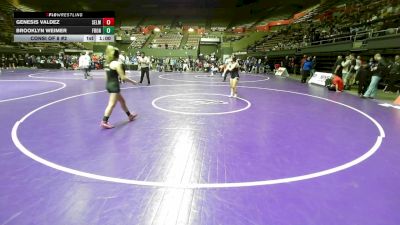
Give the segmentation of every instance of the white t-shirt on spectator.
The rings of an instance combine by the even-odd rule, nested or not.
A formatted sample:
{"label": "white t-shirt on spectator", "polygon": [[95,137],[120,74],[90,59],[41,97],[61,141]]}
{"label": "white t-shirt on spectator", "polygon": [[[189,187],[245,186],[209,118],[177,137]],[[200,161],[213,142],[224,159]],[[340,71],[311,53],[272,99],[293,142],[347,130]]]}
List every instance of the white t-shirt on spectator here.
{"label": "white t-shirt on spectator", "polygon": [[346,61],[343,61],[342,64],[343,70],[342,68],[342,73],[348,73],[350,68],[351,62],[351,60],[350,59],[346,59]]}
{"label": "white t-shirt on spectator", "polygon": [[89,68],[90,63],[90,59],[89,55],[81,55],[79,58],[79,67],[82,68]]}
{"label": "white t-shirt on spectator", "polygon": [[141,68],[145,68],[150,66],[150,60],[147,56],[143,57],[139,56],[138,59],[139,64]]}

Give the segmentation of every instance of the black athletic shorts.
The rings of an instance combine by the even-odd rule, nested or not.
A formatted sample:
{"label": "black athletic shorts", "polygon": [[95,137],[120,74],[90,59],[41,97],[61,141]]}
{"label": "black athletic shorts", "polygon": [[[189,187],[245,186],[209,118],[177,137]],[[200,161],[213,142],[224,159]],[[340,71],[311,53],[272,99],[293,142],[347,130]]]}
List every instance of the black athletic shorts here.
{"label": "black athletic shorts", "polygon": [[231,72],[231,79],[235,79],[235,78],[239,79],[240,77],[239,78],[239,73]]}
{"label": "black athletic shorts", "polygon": [[106,86],[106,90],[110,93],[120,93],[120,86],[118,80],[117,82],[113,81],[114,82],[108,82]]}

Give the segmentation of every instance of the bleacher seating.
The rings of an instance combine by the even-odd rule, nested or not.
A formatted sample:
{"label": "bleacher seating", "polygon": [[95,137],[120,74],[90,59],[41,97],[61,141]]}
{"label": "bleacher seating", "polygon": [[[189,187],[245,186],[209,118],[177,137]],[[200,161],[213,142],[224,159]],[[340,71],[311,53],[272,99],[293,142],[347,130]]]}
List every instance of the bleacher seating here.
{"label": "bleacher seating", "polygon": [[243,38],[244,36],[245,38],[245,34],[243,33],[239,34],[231,34],[227,35],[224,37],[224,41],[227,42],[237,41]]}
{"label": "bleacher seating", "polygon": [[0,25],[1,29],[0,36],[0,41],[4,42],[7,46],[12,44],[11,39],[13,32],[14,34],[12,18],[13,18],[13,11],[17,9],[16,8],[6,1],[0,1]]}
{"label": "bleacher seating", "polygon": [[162,34],[160,33],[153,39],[151,47],[154,48],[160,48],[177,49],[179,46],[183,37],[181,34],[173,33]]}
{"label": "bleacher seating", "polygon": [[[370,0],[359,2],[355,2],[343,0],[335,2],[326,2],[314,8],[305,16],[295,21],[295,23],[273,34],[268,35],[263,39],[248,47],[249,52],[259,51],[263,52],[268,51],[294,49],[305,46],[344,41],[362,40],[378,33],[380,35],[398,33],[400,19],[400,6],[398,2],[389,0],[374,1]],[[322,16],[325,12],[334,12],[333,17],[326,18]],[[378,30],[386,30],[383,32],[379,33]],[[368,32],[363,35],[358,35],[364,32]]]}
{"label": "bleacher seating", "polygon": [[135,48],[139,48],[139,49],[143,47],[143,46],[146,42],[150,35],[146,35],[141,33],[137,34],[133,34],[130,36],[135,38],[135,40],[131,45],[131,47],[137,49]]}
{"label": "bleacher seating", "polygon": [[197,49],[201,38],[202,36],[203,35],[194,34],[190,34],[188,37],[188,39],[186,45],[188,48],[192,48]]}

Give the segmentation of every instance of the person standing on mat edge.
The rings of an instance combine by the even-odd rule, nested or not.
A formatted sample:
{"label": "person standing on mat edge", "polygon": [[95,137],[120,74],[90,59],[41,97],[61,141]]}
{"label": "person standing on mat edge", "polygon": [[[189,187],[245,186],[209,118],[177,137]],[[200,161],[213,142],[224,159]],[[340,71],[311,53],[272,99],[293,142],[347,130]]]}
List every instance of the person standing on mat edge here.
{"label": "person standing on mat edge", "polygon": [[308,56],[307,58],[307,55],[303,55],[303,57],[300,62],[300,69],[299,67],[300,71],[300,75],[303,75],[303,68],[304,64],[307,60]]}
{"label": "person standing on mat edge", "polygon": [[100,126],[106,129],[110,129],[114,127],[108,121],[117,102],[119,102],[122,108],[127,115],[129,121],[133,121],[137,115],[136,113],[130,113],[125,101],[124,97],[120,93],[120,86],[119,77],[123,81],[129,82],[133,84],[137,84],[137,82],[127,77],[126,76],[123,69],[122,63],[118,61],[119,55],[119,50],[111,46],[107,46],[105,54],[106,63],[105,68],[107,78],[106,83],[106,88],[109,94],[110,93],[108,105],[107,106],[102,120]]}
{"label": "person standing on mat edge", "polygon": [[347,56],[346,59],[342,64],[343,70],[342,68],[343,80],[345,86],[345,90],[350,90],[352,85],[353,85],[353,82],[356,70],[355,69],[356,63],[356,59],[354,54],[351,54]]}
{"label": "person standing on mat edge", "polygon": [[89,76],[90,77],[91,77],[88,72],[89,70],[90,63],[90,59],[89,52],[84,53],[86,54],[81,53],[83,54],[79,57],[79,68],[83,69],[84,73],[84,79],[87,80]]}
{"label": "person standing on mat edge", "polygon": [[234,97],[237,98],[237,86],[239,79],[239,67],[240,67],[236,57],[234,56],[233,55],[232,59],[227,66],[223,74],[225,82],[228,71],[229,72],[231,76],[230,81],[230,88],[231,92],[230,97]]}
{"label": "person standing on mat edge", "polygon": [[301,83],[306,83],[308,77],[309,77],[311,69],[312,69],[313,65],[312,60],[311,62],[311,57],[307,57],[306,61],[303,63],[302,72],[302,76]]}
{"label": "person standing on mat edge", "polygon": [[384,90],[387,94],[387,92],[392,93],[396,92],[398,89],[395,85],[400,83],[400,55],[396,55],[395,58],[394,62],[390,65],[389,78],[388,83],[385,88]]}
{"label": "person standing on mat edge", "polygon": [[333,68],[332,73],[342,78],[342,65],[341,65],[343,61],[342,56],[340,55],[338,56]]}
{"label": "person standing on mat edge", "polygon": [[232,58],[235,56],[233,56],[228,58],[224,61],[226,62],[224,63],[222,68],[220,69],[222,70],[221,75],[223,78],[223,82],[225,82],[226,81],[227,73],[231,73],[231,71],[227,69],[229,69],[228,65],[229,66],[232,62]]}
{"label": "person standing on mat edge", "polygon": [[368,63],[363,61],[361,58],[361,56],[359,56],[360,61],[360,66],[358,70],[357,76],[358,86],[358,94],[361,98],[363,96],[367,89],[368,85],[368,80],[370,80],[370,68]]}
{"label": "person standing on mat edge", "polygon": [[386,62],[383,58],[378,52],[376,55],[375,53],[374,60],[375,60],[377,64],[372,67],[371,70],[372,78],[371,76],[371,81],[369,85],[367,90],[362,97],[363,98],[368,98],[373,99],[375,96],[377,92],[379,81],[384,77],[388,67]]}
{"label": "person standing on mat edge", "polygon": [[316,71],[317,60],[316,56],[313,56],[312,61],[312,68],[310,74],[311,77],[314,76],[314,75]]}
{"label": "person standing on mat edge", "polygon": [[142,52],[140,56],[138,58],[138,62],[141,69],[141,72],[140,85],[143,81],[144,76],[146,73],[147,82],[148,80],[148,85],[150,85],[149,70],[150,60],[147,56],[146,57],[144,52]]}

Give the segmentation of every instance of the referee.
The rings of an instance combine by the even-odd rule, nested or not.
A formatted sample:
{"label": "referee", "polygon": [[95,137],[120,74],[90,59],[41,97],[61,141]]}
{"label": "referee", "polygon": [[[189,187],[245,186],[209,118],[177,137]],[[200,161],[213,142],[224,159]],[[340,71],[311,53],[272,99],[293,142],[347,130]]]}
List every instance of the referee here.
{"label": "referee", "polygon": [[86,52],[86,54],[83,54],[83,52],[79,58],[79,66],[84,72],[84,80],[87,80],[89,76],[91,78],[92,78],[89,74],[88,72],[90,68],[90,64],[91,58],[90,60],[89,52]]}
{"label": "referee", "polygon": [[140,56],[138,58],[138,62],[141,69],[141,72],[140,85],[143,81],[144,75],[145,73],[147,78],[148,84],[149,85],[150,85],[149,70],[150,63],[151,63],[149,58],[147,56],[146,57],[144,52],[142,52]]}

